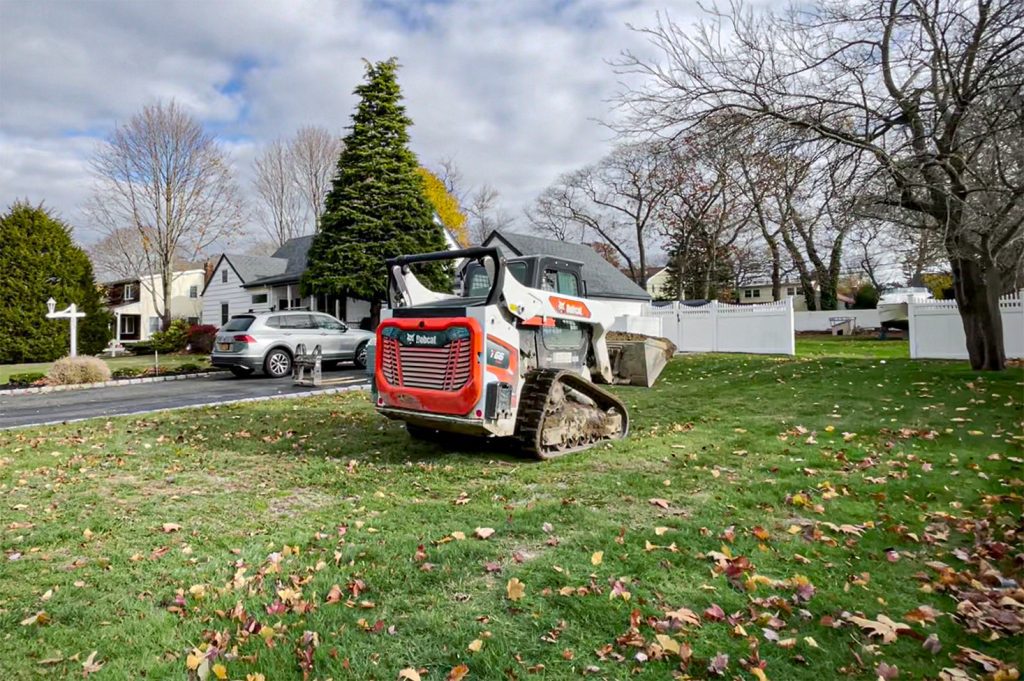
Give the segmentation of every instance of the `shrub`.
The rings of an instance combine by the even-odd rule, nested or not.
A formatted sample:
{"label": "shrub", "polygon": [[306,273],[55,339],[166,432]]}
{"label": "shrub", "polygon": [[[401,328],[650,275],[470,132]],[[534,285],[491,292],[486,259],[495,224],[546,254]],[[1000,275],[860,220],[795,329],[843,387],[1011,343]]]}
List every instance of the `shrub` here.
{"label": "shrub", "polygon": [[154,352],[154,348],[151,342],[147,341],[139,341],[141,342],[132,343],[127,346],[132,352],[135,355],[152,355]]}
{"label": "shrub", "polygon": [[140,376],[143,372],[143,369],[132,367],[123,367],[112,371],[112,378],[131,378]]}
{"label": "shrub", "polygon": [[111,372],[107,364],[100,359],[88,356],[66,357],[57,360],[51,368],[47,377],[52,384],[62,385],[88,383],[105,381],[111,379]]}
{"label": "shrub", "polygon": [[174,319],[166,330],[157,332],[152,335],[149,341],[155,351],[163,353],[175,352],[184,350],[188,342],[188,332],[189,328],[186,321],[181,319]]}
{"label": "shrub", "polygon": [[216,334],[218,327],[211,325],[192,325],[188,331],[188,346],[191,353],[208,354],[212,352]]}
{"label": "shrub", "polygon": [[13,374],[8,379],[8,385],[19,387],[26,387],[34,384],[41,380],[46,378],[46,374],[41,372],[26,372]]}
{"label": "shrub", "polygon": [[185,363],[178,366],[175,371],[179,373],[195,373],[203,371],[204,367],[198,363]]}

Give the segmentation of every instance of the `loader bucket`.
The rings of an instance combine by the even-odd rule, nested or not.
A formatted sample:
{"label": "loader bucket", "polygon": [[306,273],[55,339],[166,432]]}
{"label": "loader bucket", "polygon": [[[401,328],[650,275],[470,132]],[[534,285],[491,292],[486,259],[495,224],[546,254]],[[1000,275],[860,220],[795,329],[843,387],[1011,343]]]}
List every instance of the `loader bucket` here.
{"label": "loader bucket", "polygon": [[624,338],[625,334],[610,334],[607,343],[610,360],[617,380],[624,384],[648,387],[652,386],[676,350],[675,345],[667,339],[640,336],[632,334]]}

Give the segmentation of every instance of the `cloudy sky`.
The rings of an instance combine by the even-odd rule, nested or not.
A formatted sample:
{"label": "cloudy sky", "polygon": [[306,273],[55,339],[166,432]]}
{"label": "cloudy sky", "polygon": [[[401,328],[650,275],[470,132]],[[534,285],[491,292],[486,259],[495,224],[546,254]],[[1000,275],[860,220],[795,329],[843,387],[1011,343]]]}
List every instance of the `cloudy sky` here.
{"label": "cloudy sky", "polygon": [[377,0],[141,0],[118,2],[75,0],[0,0],[0,207],[20,198],[43,201],[74,225],[78,239],[86,243],[96,238],[80,209],[91,188],[87,161],[98,141],[147,103],[174,98],[196,116],[228,146],[242,186],[248,192],[251,162],[261,144],[313,123],[343,134],[355,102],[351,92],[363,74],[363,61],[398,57],[403,67],[399,75],[412,120],[412,146],[424,165],[434,166],[444,157],[454,158],[469,186],[489,183],[501,191],[503,207],[515,215],[560,173],[599,158],[611,146],[612,134],[595,120],[609,118],[609,99],[619,87],[608,61],[627,48],[644,51],[644,40],[625,25],[651,25],[659,10],[668,10],[674,20],[686,23],[696,8],[694,0]]}

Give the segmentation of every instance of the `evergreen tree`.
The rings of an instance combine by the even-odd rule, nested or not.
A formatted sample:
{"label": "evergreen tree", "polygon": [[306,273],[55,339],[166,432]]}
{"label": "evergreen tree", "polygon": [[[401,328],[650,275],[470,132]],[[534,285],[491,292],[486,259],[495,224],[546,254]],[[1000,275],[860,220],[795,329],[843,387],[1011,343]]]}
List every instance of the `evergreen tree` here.
{"label": "evergreen tree", "polygon": [[34,207],[24,202],[16,202],[0,220],[0,320],[0,363],[51,361],[69,353],[71,328],[67,320],[52,320],[45,318],[47,298],[54,297],[60,310],[73,303],[88,316],[78,320],[78,349],[80,354],[95,354],[103,349],[111,337],[109,329],[112,317],[103,306],[90,261],[85,252],[73,244],[70,228],[42,207]]}
{"label": "evergreen tree", "polygon": [[[356,87],[354,92],[360,99],[350,127],[321,219],[321,229],[315,236],[309,252],[309,264],[302,281],[304,292],[351,296],[371,301],[371,316],[375,322],[388,289],[385,259],[399,255],[446,250],[442,227],[433,221],[433,209],[425,194],[423,179],[417,171],[418,161],[408,147],[409,138],[407,128],[412,123],[401,104],[402,96],[396,79],[397,61],[392,59],[366,66],[366,82]],[[425,285],[438,291],[451,288],[450,270],[440,264],[417,267],[417,275]]]}

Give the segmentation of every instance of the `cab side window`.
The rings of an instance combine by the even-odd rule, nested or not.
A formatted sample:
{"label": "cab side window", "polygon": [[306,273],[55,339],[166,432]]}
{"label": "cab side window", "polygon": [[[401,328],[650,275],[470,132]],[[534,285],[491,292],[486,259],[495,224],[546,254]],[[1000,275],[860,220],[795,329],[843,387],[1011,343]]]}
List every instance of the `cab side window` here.
{"label": "cab side window", "polygon": [[576,273],[559,270],[546,270],[543,279],[543,289],[563,294],[579,297],[579,282]]}

